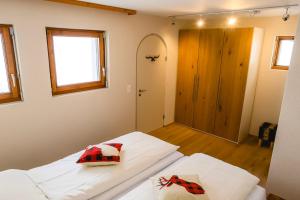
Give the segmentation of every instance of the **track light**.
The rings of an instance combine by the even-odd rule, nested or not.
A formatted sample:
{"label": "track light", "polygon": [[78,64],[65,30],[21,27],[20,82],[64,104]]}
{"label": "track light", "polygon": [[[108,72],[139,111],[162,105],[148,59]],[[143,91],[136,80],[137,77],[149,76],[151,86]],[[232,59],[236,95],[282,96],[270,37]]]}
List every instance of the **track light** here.
{"label": "track light", "polygon": [[227,24],[228,22],[228,25],[232,26],[236,24],[237,22],[237,18],[233,17],[231,17],[229,18]]}
{"label": "track light", "polygon": [[171,25],[175,26],[173,25],[176,25],[176,18],[175,17],[171,17],[171,22],[172,20]]}
{"label": "track light", "polygon": [[252,17],[257,15],[261,13],[261,10],[254,10],[250,11],[250,16],[252,16]]}
{"label": "track light", "polygon": [[205,23],[206,22],[202,19],[199,19],[196,24],[197,24],[198,27],[203,27]]}
{"label": "track light", "polygon": [[168,17],[174,18],[172,17],[181,18],[193,16],[206,16],[215,15],[234,14],[243,14],[250,13],[250,15],[256,15],[265,10],[269,10],[281,8],[285,8],[286,12],[283,17],[282,19],[285,21],[287,21],[288,20],[290,16],[288,13],[289,8],[297,7],[300,5],[298,4],[287,4],[283,5],[273,6],[260,7],[256,7],[244,9],[232,10],[226,10],[207,12],[200,12],[188,14],[176,15],[170,16]]}
{"label": "track light", "polygon": [[289,8],[288,6],[285,10],[285,12],[282,17],[283,22],[284,21],[288,21],[290,17],[290,14],[288,12]]}

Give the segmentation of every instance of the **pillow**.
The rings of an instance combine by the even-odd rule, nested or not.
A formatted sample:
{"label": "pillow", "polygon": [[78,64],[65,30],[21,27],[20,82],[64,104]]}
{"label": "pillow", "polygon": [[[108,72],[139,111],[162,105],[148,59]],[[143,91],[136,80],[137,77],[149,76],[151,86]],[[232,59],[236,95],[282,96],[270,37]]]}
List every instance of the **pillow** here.
{"label": "pillow", "polygon": [[122,144],[118,143],[108,143],[106,144],[94,145],[88,146],[77,162],[77,163],[82,164],[86,166],[92,166],[111,165],[118,164],[120,161],[120,153],[122,146]]}
{"label": "pillow", "polygon": [[151,178],[154,192],[154,196],[155,196],[157,200],[207,200],[209,199],[207,195],[205,190],[202,188],[198,175],[173,175],[171,176],[167,176]]}

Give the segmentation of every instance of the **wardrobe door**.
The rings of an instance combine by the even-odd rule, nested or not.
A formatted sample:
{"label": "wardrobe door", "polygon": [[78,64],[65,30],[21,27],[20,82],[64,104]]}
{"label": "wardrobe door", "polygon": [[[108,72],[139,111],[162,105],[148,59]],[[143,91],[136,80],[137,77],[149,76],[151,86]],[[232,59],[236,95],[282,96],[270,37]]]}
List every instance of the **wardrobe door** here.
{"label": "wardrobe door", "polygon": [[195,106],[194,111],[194,128],[207,132],[212,133],[214,132],[214,126],[216,110],[218,91],[220,72],[221,59],[223,46],[224,36],[224,30],[220,29],[205,29],[200,31],[199,44],[198,68],[196,85],[197,85]]}
{"label": "wardrobe door", "polygon": [[251,48],[252,44],[253,30],[252,28],[242,28],[240,29],[226,29],[225,34],[223,52],[222,58],[221,69],[217,109],[215,121],[215,134],[233,141],[237,142],[238,138],[240,125],[246,85],[248,70]]}
{"label": "wardrobe door", "polygon": [[196,80],[195,76],[197,69],[198,54],[199,42],[199,30],[181,30],[179,34],[179,53],[177,81],[176,107],[175,121],[184,124],[188,126],[192,126],[193,118],[193,107],[194,89],[194,85]]}

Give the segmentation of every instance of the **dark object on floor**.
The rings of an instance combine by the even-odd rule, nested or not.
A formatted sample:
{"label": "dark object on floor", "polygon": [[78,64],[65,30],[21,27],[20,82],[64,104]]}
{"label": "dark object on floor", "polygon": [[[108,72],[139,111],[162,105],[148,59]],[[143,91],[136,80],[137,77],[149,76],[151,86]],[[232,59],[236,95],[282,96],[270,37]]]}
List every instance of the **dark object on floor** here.
{"label": "dark object on floor", "polygon": [[267,123],[269,122],[264,122],[260,128],[259,129],[259,145],[262,147],[273,147],[274,142],[275,140],[277,128],[277,124]]}

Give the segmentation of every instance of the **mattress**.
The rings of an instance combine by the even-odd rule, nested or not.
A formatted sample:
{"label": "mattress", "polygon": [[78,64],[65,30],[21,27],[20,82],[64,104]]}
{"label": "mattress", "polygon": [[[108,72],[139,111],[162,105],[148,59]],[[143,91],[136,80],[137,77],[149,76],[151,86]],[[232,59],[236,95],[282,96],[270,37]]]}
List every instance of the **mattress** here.
{"label": "mattress", "polygon": [[151,176],[175,162],[179,159],[183,157],[183,154],[179,152],[175,152],[170,155],[165,158],[164,158],[157,163],[142,172],[135,176],[131,178],[103,193],[91,199],[92,200],[107,200],[117,198],[119,194],[120,195],[125,193],[131,190],[145,180]]}
{"label": "mattress", "polygon": [[[164,170],[155,175],[157,178],[165,175],[176,174],[178,175],[183,174],[189,175],[198,174],[202,186],[211,200],[217,200],[221,199],[226,200],[239,200],[243,199],[252,200],[259,197],[264,198],[264,190],[257,186],[259,179],[244,170],[204,154],[194,154],[194,155],[180,159]],[[151,200],[155,199],[153,192],[152,180],[148,179],[138,186],[126,194],[121,195],[115,199],[126,200]]]}

